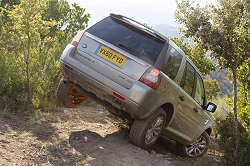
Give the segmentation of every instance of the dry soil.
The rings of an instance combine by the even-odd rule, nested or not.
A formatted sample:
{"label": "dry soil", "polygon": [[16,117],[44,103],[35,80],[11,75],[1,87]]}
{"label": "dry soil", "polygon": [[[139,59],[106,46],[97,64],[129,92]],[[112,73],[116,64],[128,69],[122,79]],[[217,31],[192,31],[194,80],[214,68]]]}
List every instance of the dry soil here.
{"label": "dry soil", "polygon": [[174,141],[162,138],[157,141],[153,147],[145,150],[133,145],[129,143],[128,139],[129,129],[125,122],[111,114],[101,106],[84,106],[80,108],[74,109],[57,108],[52,111],[36,110],[33,115],[19,117],[15,116],[10,116],[2,113],[0,119],[0,165],[5,166],[22,166],[26,165],[59,166],[76,166],[80,165],[93,166],[181,166],[206,165],[217,163],[222,155],[212,148],[209,150],[208,155],[202,158],[196,159],[185,158],[178,156],[175,150]]}

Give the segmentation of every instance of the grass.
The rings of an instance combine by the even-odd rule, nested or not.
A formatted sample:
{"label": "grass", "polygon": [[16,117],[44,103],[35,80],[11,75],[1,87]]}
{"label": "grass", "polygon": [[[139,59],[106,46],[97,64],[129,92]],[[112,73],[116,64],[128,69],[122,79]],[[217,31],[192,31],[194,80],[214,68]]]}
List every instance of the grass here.
{"label": "grass", "polygon": [[17,120],[17,117],[14,115],[12,115],[14,114],[8,111],[3,111],[1,112],[0,113],[0,118],[12,120],[15,120],[13,121]]}
{"label": "grass", "polygon": [[197,163],[197,166],[221,166],[221,164],[213,158],[209,157],[203,157],[199,159]]}

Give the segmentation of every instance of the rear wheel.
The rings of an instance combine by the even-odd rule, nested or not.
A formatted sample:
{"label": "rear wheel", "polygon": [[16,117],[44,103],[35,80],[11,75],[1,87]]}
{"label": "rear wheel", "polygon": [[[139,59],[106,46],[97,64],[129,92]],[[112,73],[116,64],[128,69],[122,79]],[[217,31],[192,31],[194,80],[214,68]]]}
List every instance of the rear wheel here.
{"label": "rear wheel", "polygon": [[130,132],[129,139],[130,142],[142,148],[145,148],[150,146],[154,144],[160,135],[165,126],[166,122],[166,111],[161,108],[159,108],[155,113],[146,119],[144,120],[138,121],[140,120],[135,120],[132,125]]}
{"label": "rear wheel", "polygon": [[75,83],[69,81],[65,81],[66,79],[64,76],[60,81],[57,90],[57,97],[60,103],[64,106],[68,108],[74,108],[78,107],[83,104],[86,99],[86,97],[81,94],[76,88],[76,84],[73,84]]}
{"label": "rear wheel", "polygon": [[177,150],[180,155],[186,157],[192,157],[190,158],[200,157],[204,156],[207,152],[210,141],[210,138],[206,131],[202,133],[192,144],[188,145],[184,145],[180,143],[177,142],[176,145]]}

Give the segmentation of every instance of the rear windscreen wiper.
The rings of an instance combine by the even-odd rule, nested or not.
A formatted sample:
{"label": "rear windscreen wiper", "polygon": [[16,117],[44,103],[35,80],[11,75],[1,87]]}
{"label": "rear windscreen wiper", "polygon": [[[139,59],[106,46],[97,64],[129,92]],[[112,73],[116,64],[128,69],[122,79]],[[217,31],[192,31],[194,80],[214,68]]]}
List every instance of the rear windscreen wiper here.
{"label": "rear windscreen wiper", "polygon": [[127,45],[120,42],[117,42],[117,45],[127,49],[138,54],[142,54],[141,53],[128,46]]}

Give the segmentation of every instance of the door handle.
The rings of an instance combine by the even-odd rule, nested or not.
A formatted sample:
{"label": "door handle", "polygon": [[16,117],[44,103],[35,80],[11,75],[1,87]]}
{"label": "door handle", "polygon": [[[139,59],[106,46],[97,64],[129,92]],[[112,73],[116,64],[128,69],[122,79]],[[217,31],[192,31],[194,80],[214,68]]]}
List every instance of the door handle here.
{"label": "door handle", "polygon": [[210,121],[209,120],[207,117],[205,120],[205,124],[206,124]]}
{"label": "door handle", "polygon": [[195,106],[193,110],[196,112],[198,112],[198,110]]}
{"label": "door handle", "polygon": [[185,101],[185,99],[183,95],[179,95],[179,98],[182,100],[180,101]]}

